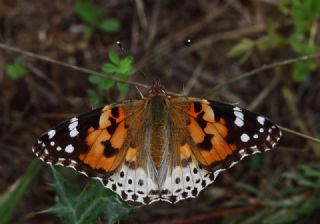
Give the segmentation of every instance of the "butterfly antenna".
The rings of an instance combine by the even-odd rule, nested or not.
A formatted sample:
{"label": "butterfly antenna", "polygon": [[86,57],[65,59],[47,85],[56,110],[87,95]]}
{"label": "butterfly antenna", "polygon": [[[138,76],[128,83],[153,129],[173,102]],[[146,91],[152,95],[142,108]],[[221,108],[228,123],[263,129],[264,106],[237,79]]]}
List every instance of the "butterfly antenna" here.
{"label": "butterfly antenna", "polygon": [[146,98],[145,97],[137,86],[135,86],[135,87],[139,94],[142,99]]}
{"label": "butterfly antenna", "polygon": [[[119,48],[123,54],[123,56],[129,56],[128,52],[127,52],[126,48],[124,48],[120,41],[116,41],[116,43]],[[142,69],[139,69],[138,72],[142,74],[146,79],[146,80],[150,81],[150,79]],[[141,93],[140,90],[139,93]]]}
{"label": "butterfly antenna", "polygon": [[116,41],[116,43],[119,48],[123,54],[123,56],[128,56],[128,52],[126,50],[122,45],[120,41]]}

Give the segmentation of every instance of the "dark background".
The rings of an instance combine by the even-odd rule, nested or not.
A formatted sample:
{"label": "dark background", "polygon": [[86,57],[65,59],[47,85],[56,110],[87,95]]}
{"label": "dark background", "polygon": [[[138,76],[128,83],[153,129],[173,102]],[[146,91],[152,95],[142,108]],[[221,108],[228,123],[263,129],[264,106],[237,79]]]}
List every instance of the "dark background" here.
{"label": "dark background", "polygon": [[[108,62],[108,52],[112,50],[121,56],[132,55],[137,72],[128,79],[147,85],[159,79],[167,90],[191,96],[200,97],[219,84],[264,65],[303,55],[318,52],[319,36],[319,17],[315,16],[307,25],[308,29],[301,32],[301,43],[312,46],[310,51],[303,51],[294,44],[287,42],[295,33],[298,21],[294,18],[292,6],[281,6],[282,0],[220,1],[174,1],[170,0],[142,1],[117,0],[93,2],[101,8],[106,18],[115,18],[122,24],[118,32],[110,33],[94,30],[89,39],[84,36],[83,29],[87,24],[74,12],[75,1],[19,1],[1,0],[0,5],[0,42],[61,61],[100,72],[102,64]],[[35,159],[31,147],[39,135],[65,119],[93,108],[86,90],[95,88],[88,80],[89,75],[75,70],[6,50],[0,49],[0,192],[5,193],[18,178],[23,175],[29,164]],[[283,176],[287,172],[297,172],[300,166],[319,162],[320,149],[319,145],[286,132],[275,149],[262,155],[257,155],[246,159],[217,178],[216,182],[200,193],[198,199],[190,199],[177,204],[157,203],[139,208],[120,223],[241,223],[265,210],[271,216],[278,210],[267,204],[264,200],[284,201],[310,192],[303,189],[297,193],[287,195],[282,193],[297,186]],[[314,136],[320,136],[320,78],[318,70],[319,61],[313,60],[301,74],[301,79],[292,77],[299,62],[263,71],[254,76],[226,86],[206,96],[210,99],[234,103],[266,116],[278,124]],[[52,206],[56,199],[51,185],[52,179],[50,168],[44,165],[16,209],[13,223],[60,223],[54,215],[35,213]],[[128,92],[122,95],[115,87],[105,92],[100,98],[105,104],[128,98],[140,98],[136,88],[131,85]],[[12,80],[4,68],[18,58],[26,65],[27,75],[17,80]],[[302,223],[316,223],[319,218],[317,206],[310,214],[297,217],[296,221]],[[244,43],[238,53],[231,55],[230,50],[239,43]],[[259,196],[249,191],[248,186],[258,190]],[[116,41],[121,41],[124,52],[116,45]],[[147,93],[147,89],[139,87],[143,93]],[[187,39],[193,42],[186,47]],[[247,187],[240,187],[241,182]]]}

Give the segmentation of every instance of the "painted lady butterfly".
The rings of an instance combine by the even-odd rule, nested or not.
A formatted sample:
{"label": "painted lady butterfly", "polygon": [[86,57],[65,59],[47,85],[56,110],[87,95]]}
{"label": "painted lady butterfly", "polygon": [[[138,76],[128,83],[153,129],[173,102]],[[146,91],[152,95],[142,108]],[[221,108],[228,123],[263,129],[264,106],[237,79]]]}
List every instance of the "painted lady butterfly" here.
{"label": "painted lady butterfly", "polygon": [[118,194],[122,199],[148,204],[160,200],[175,203],[184,199],[197,196],[201,190],[205,188],[214,181],[219,173],[231,167],[244,157],[269,150],[279,141],[281,134],[279,128],[267,119],[254,113],[238,107],[213,101],[203,99],[179,96],[168,96],[160,84],[156,82],[149,92],[149,96],[139,100],[130,100],[105,106],[74,118],[61,124],[41,136],[33,148],[33,152],[41,159],[47,163],[70,167],[90,177],[99,179],[105,186]]}

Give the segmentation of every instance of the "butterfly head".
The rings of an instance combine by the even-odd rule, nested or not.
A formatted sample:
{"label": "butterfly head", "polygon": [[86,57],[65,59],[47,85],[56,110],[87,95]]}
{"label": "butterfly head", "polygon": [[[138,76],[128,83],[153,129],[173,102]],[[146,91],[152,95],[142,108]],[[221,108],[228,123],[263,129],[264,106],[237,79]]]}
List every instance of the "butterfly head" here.
{"label": "butterfly head", "polygon": [[161,85],[160,81],[156,81],[150,89],[149,92],[149,97],[161,96],[165,96],[166,98],[167,94],[164,89],[165,88]]}

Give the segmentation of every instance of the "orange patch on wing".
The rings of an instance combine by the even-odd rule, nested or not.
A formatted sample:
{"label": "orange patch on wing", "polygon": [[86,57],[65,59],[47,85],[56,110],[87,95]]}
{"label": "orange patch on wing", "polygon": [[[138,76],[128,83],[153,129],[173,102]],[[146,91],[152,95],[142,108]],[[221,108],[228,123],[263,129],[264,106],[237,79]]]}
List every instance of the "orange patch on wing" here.
{"label": "orange patch on wing", "polygon": [[237,149],[236,145],[233,144],[229,144],[231,150],[234,151]]}
{"label": "orange patch on wing", "polygon": [[115,156],[108,158],[102,157],[98,163],[95,168],[98,169],[103,169],[107,172],[108,172],[112,171],[116,169],[119,163],[117,162],[116,161],[116,156]]}
{"label": "orange patch on wing", "polygon": [[[88,146],[89,146],[93,145],[98,138],[102,131],[106,131],[104,130],[96,130],[98,131],[93,131],[88,134],[86,138],[86,142]],[[111,136],[107,136],[108,140],[110,137]]]}
{"label": "orange patch on wing", "polygon": [[202,104],[202,109],[204,112],[203,119],[209,122],[215,122],[214,118],[215,119],[214,113],[212,109],[209,105],[205,104]]}
{"label": "orange patch on wing", "polygon": [[100,115],[99,124],[99,129],[103,129],[106,128],[111,125],[111,123],[109,119],[111,117],[116,120],[117,124],[118,123],[125,119],[126,114],[125,112],[125,108],[123,107],[119,107],[117,108],[119,115],[118,117],[114,117],[111,112],[112,108],[108,107],[110,106],[105,106],[102,111],[102,114]]}
{"label": "orange patch on wing", "polygon": [[119,112],[119,115],[117,119],[116,118],[117,122],[119,122],[125,119],[126,115],[126,112],[124,107],[120,107],[118,108]]}
{"label": "orange patch on wing", "polygon": [[190,117],[190,124],[188,125],[188,129],[190,134],[192,138],[195,143],[200,143],[204,140],[205,134],[204,132],[195,120],[194,118]]}
{"label": "orange patch on wing", "polygon": [[104,129],[111,125],[111,123],[109,119],[111,116],[111,111],[109,110],[104,111],[100,116],[99,123],[99,129]]}
{"label": "orange patch on wing", "polygon": [[80,155],[79,159],[93,168],[95,168],[102,157],[104,157],[103,152],[104,154],[104,147],[102,143],[101,142],[105,141],[110,139],[110,135],[104,130],[100,130],[102,131],[95,131],[99,133],[97,134],[95,134],[96,139],[91,146],[89,151],[87,153],[83,154]]}
{"label": "orange patch on wing", "polygon": [[228,132],[228,131],[227,127],[220,123],[208,123],[205,129],[204,128],[205,133],[209,134],[213,134],[214,136],[218,135],[224,138],[227,136]]}
{"label": "orange patch on wing", "polygon": [[215,136],[212,141],[213,147],[213,149],[211,151],[213,150],[219,155],[220,159],[225,159],[228,155],[232,153],[232,151],[229,147],[229,146],[225,141],[224,139],[219,136]]}
{"label": "orange patch on wing", "polygon": [[126,156],[126,160],[129,161],[136,161],[137,153],[137,149],[135,148],[130,147],[127,152]]}
{"label": "orange patch on wing", "polygon": [[188,114],[192,116],[192,117],[196,117],[198,114],[199,113],[195,112],[195,104],[193,103],[192,102],[189,106],[188,110]]}
{"label": "orange patch on wing", "polygon": [[125,122],[121,122],[116,129],[114,133],[111,137],[111,140],[110,140],[112,147],[119,149],[120,149],[123,144],[125,139],[127,135],[127,128],[125,126]]}
{"label": "orange patch on wing", "polygon": [[212,163],[220,161],[226,159],[226,157],[233,153],[233,152],[236,148],[236,146],[234,145],[230,145],[220,136],[214,136],[211,142],[212,142],[213,146],[211,150],[209,151],[201,150],[201,154],[205,161],[205,165],[211,165]]}
{"label": "orange patch on wing", "polygon": [[183,159],[187,159],[191,156],[191,152],[190,147],[188,144],[185,144],[181,146],[180,147],[179,149],[181,161]]}
{"label": "orange patch on wing", "polygon": [[220,118],[219,123],[223,125],[226,125],[226,121],[222,118]]}
{"label": "orange patch on wing", "polygon": [[92,127],[90,127],[88,131],[88,133],[90,133],[96,130],[97,129],[95,129]]}
{"label": "orange patch on wing", "polygon": [[206,165],[209,165],[216,161],[220,161],[224,159],[229,155],[236,149],[235,145],[230,145],[226,142],[225,137],[227,136],[228,132],[228,131],[226,126],[222,124],[224,121],[221,123],[217,122],[213,123],[208,123],[205,129],[204,128],[205,133],[214,135],[213,136],[211,140],[212,145],[212,149],[210,151],[206,151],[202,150],[201,152],[203,156],[207,163]]}
{"label": "orange patch on wing", "polygon": [[216,161],[220,161],[221,159],[217,153],[213,150],[208,151],[202,150],[201,153],[202,156],[205,161],[205,165],[210,165]]}

